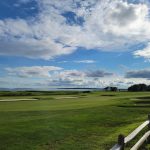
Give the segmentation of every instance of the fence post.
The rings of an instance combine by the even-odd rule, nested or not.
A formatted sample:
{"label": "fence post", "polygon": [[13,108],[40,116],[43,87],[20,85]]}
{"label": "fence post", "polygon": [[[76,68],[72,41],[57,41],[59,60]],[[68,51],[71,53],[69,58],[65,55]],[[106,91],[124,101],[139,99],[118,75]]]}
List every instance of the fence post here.
{"label": "fence post", "polygon": [[118,137],[118,143],[121,147],[121,150],[124,150],[125,142],[124,144],[124,139],[125,139],[124,135],[120,134]]}
{"label": "fence post", "polygon": [[148,126],[149,131],[150,129],[150,115],[149,113],[148,118],[149,123]]}
{"label": "fence post", "polygon": [[[148,130],[150,130],[150,115],[149,113],[148,118],[149,123],[148,126]],[[150,143],[150,137],[148,137],[147,142]]]}

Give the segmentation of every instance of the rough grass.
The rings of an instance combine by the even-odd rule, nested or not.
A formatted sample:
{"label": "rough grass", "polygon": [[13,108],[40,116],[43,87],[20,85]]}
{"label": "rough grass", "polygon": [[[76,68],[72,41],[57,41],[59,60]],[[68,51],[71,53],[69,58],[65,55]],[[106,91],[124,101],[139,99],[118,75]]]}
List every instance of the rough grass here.
{"label": "rough grass", "polygon": [[[148,118],[147,115],[150,111],[149,112],[149,107],[117,107],[120,106],[129,106],[133,103],[132,99],[139,97],[145,97],[150,96],[150,93],[146,92],[141,93],[116,92],[100,92],[84,93],[80,92],[76,93],[72,93],[67,94],[67,92],[44,93],[43,92],[39,93],[41,94],[32,92],[32,95],[22,96],[17,96],[20,94],[13,96],[8,94],[6,97],[2,93],[0,99],[21,98],[38,98],[40,101],[0,102],[0,150],[107,150],[115,144],[118,134],[122,133],[126,135]],[[70,98],[65,99],[65,97],[70,97]],[[77,99],[71,97],[78,97]]]}

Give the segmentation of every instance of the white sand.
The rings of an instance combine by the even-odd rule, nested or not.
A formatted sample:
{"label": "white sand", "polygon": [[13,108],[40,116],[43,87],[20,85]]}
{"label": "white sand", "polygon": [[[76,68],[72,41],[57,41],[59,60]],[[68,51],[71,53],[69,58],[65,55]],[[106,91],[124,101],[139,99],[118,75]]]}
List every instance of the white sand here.
{"label": "white sand", "polygon": [[77,98],[79,97],[57,97],[54,99],[72,99]]}
{"label": "white sand", "polygon": [[39,99],[3,99],[1,100],[0,101],[1,102],[10,102],[23,101],[35,101]]}

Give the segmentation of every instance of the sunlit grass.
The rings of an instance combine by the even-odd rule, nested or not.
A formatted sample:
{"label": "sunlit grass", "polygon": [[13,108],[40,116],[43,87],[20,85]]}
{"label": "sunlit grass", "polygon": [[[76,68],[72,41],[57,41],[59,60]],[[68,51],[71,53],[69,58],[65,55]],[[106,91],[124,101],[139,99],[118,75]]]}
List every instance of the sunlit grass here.
{"label": "sunlit grass", "polygon": [[57,95],[52,93],[50,94],[35,94],[23,96],[1,96],[0,99],[9,98],[38,98],[38,101],[31,101],[9,102],[0,102],[0,149],[5,150],[64,150],[107,150],[116,143],[117,137],[120,133],[127,135],[135,128],[147,119],[147,115],[149,112],[149,107],[132,107],[132,105],[129,107],[119,107],[122,106],[126,106],[132,104],[132,99],[137,97],[146,96],[150,96],[150,93],[139,93],[117,92],[102,92],[84,93],[62,94],[58,92]]}

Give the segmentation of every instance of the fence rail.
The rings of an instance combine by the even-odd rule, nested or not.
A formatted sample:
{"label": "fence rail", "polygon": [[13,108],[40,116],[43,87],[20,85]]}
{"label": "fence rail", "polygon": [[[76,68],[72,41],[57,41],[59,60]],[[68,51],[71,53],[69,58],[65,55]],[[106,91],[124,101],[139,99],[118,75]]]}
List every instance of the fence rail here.
{"label": "fence rail", "polygon": [[[147,125],[150,131],[150,128],[150,113],[148,116],[148,120],[146,121],[137,128],[131,133],[126,137],[124,135],[120,134],[118,137],[118,143],[111,148],[110,150],[124,150],[126,144],[133,140]],[[130,149],[133,150],[137,150],[143,145],[145,141],[147,141],[150,136],[150,132],[149,130],[148,132],[146,132],[142,138]]]}

